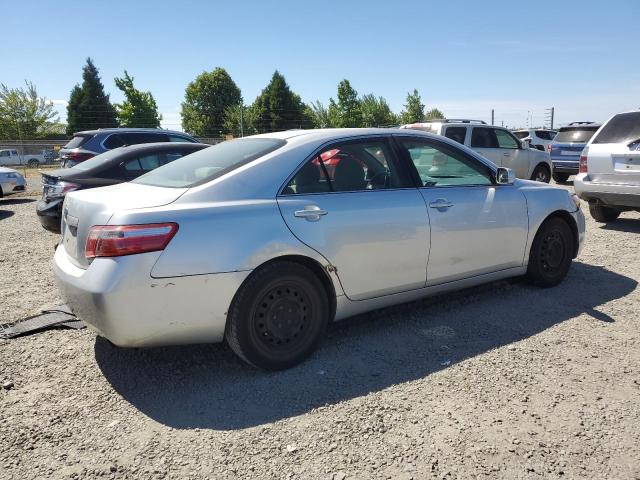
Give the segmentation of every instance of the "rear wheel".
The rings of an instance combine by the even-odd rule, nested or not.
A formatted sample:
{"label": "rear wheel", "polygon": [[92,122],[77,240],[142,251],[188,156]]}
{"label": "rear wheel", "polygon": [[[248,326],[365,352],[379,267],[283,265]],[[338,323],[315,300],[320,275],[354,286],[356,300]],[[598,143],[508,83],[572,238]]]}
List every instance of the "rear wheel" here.
{"label": "rear wheel", "polygon": [[554,181],[558,183],[566,183],[569,177],[569,174],[565,173],[553,173],[552,178],[553,176]]}
{"label": "rear wheel", "polygon": [[33,168],[37,168],[39,165],[39,161],[36,159],[29,159],[27,163],[28,167]]}
{"label": "rear wheel", "polygon": [[604,206],[595,202],[589,202],[589,210],[592,217],[598,222],[604,223],[609,222],[615,221],[619,216],[621,212],[616,209]]}
{"label": "rear wheel", "polygon": [[278,370],[288,368],[302,362],[316,349],[327,326],[329,313],[327,294],[321,282],[308,268],[293,262],[284,261],[270,264],[254,272],[238,290],[230,308],[225,335],[228,344],[237,355],[251,365],[268,370]]}
{"label": "rear wheel", "polygon": [[542,224],[535,237],[531,248],[527,273],[527,278],[533,283],[542,287],[550,287],[558,285],[566,276],[570,267],[574,250],[574,242],[573,233],[566,221],[561,218],[554,217],[547,220]]}
{"label": "rear wheel", "polygon": [[546,183],[550,183],[550,170],[548,166],[544,164],[539,164],[534,170],[532,174],[531,179],[537,181]]}

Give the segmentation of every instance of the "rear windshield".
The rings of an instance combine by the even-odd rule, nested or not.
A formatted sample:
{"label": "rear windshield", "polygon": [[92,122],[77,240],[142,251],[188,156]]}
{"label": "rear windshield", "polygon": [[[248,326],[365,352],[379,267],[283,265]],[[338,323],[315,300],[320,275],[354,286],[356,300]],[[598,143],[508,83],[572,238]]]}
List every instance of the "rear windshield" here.
{"label": "rear windshield", "polygon": [[286,144],[285,140],[264,138],[244,138],[223,142],[189,155],[177,161],[165,165],[137,178],[132,182],[148,185],[165,187],[186,188],[195,186],[205,183],[225,174],[241,166],[259,158],[281,147]]}
{"label": "rear windshield", "polygon": [[116,148],[118,149],[111,150],[95,156],[87,160],[81,162],[71,168],[75,171],[75,170],[84,171],[108,162],[113,158],[122,154],[122,148]]}
{"label": "rear windshield", "polygon": [[519,139],[523,139],[530,135],[528,131],[513,131],[515,132],[511,132]]}
{"label": "rear windshield", "polygon": [[89,139],[93,137],[93,135],[75,135],[64,147],[64,148],[69,149],[79,148],[80,147],[86,143]]}
{"label": "rear windshield", "polygon": [[597,136],[592,143],[631,143],[640,140],[640,112],[630,112],[616,115],[606,124]]}
{"label": "rear windshield", "polygon": [[571,127],[561,128],[556,136],[555,135],[554,141],[560,143],[587,143],[599,127],[596,126],[590,127],[579,126],[581,127]]}

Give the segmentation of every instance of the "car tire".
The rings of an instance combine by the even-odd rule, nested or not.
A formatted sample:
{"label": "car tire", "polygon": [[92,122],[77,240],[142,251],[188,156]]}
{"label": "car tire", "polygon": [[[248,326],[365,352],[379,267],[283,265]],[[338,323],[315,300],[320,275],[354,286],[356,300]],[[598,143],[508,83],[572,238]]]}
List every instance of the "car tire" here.
{"label": "car tire", "polygon": [[614,208],[604,206],[600,204],[593,202],[589,202],[589,209],[590,213],[594,220],[601,223],[605,223],[615,221],[619,216],[621,212]]}
{"label": "car tire", "polygon": [[30,168],[37,168],[40,164],[40,162],[36,159],[30,159],[29,161],[28,159],[27,166]]}
{"label": "car tire", "polygon": [[2,199],[4,195],[3,192],[2,188],[0,186],[0,199]]}
{"label": "car tire", "polygon": [[575,243],[574,235],[570,227],[564,219],[557,217],[553,217],[543,222],[534,238],[530,252],[527,273],[527,277],[530,282],[541,287],[552,287],[558,285],[567,275],[574,255]]}
{"label": "car tire", "polygon": [[297,263],[288,261],[278,261],[267,265],[253,272],[245,281],[236,294],[230,307],[225,332],[225,339],[233,351],[242,359],[253,366],[267,370],[279,370],[291,367],[305,360],[317,347],[326,329],[329,315],[329,305],[326,291],[321,281],[306,267]]}
{"label": "car tire", "polygon": [[552,176],[555,182],[563,184],[566,183],[570,175],[566,173],[553,173]]}
{"label": "car tire", "polygon": [[531,180],[537,181],[545,183],[549,183],[551,178],[550,171],[549,167],[544,164],[538,164],[534,170],[531,177]]}

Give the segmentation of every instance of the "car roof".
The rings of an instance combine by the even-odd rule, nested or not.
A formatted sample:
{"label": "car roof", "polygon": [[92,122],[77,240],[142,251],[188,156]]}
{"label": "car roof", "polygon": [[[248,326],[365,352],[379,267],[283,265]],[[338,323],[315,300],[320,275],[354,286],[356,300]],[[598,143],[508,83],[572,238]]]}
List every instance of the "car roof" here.
{"label": "car roof", "polygon": [[109,150],[111,152],[116,152],[124,154],[135,152],[137,152],[171,150],[177,146],[182,147],[193,148],[196,150],[210,146],[210,145],[202,143],[186,142],[153,142],[151,143],[136,144],[119,147]]}
{"label": "car roof", "polygon": [[596,122],[583,122],[579,121],[577,122],[572,122],[567,125],[562,126],[558,129],[560,130],[567,129],[571,128],[571,129],[583,127],[587,127],[591,128],[595,127],[599,127],[603,124]]}
{"label": "car roof", "polygon": [[120,127],[115,128],[105,128],[90,130],[86,130],[75,132],[73,136],[88,135],[96,135],[100,133],[157,133],[174,134],[186,136],[191,137],[190,135],[184,132],[163,129],[157,128],[138,128]]}
{"label": "car roof", "polygon": [[336,139],[362,136],[400,134],[405,134],[409,132],[424,136],[425,132],[414,131],[395,128],[327,128],[325,129],[291,130],[267,133],[253,136],[255,138],[275,138],[285,140],[292,140],[297,138],[304,141],[317,141],[326,140],[328,141]]}

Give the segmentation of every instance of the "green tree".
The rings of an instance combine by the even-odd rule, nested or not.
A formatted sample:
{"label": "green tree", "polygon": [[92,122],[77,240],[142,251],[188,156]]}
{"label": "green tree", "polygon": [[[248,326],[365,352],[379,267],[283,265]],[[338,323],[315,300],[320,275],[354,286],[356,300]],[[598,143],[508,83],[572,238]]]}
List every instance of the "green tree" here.
{"label": "green tree", "polygon": [[382,97],[377,97],[372,94],[362,95],[360,102],[360,108],[362,116],[362,125],[366,127],[374,127],[389,126],[398,124],[398,118],[391,110],[386,100]]}
{"label": "green tree", "polygon": [[283,75],[276,70],[273,75],[271,80],[254,102],[251,107],[255,120],[255,125],[258,132],[268,132],[299,128],[310,128],[313,124],[313,120],[308,115],[308,111],[300,96],[291,91]]}
{"label": "green tree", "polygon": [[437,119],[444,119],[445,117],[443,113],[437,108],[432,108],[432,109],[425,113],[425,118],[426,120]]}
{"label": "green tree", "polygon": [[362,113],[360,107],[357,91],[353,88],[348,80],[344,79],[338,85],[337,98],[337,102],[331,98],[329,102],[328,114],[331,118],[335,118],[337,123],[336,127],[363,127]]}
{"label": "green tree", "polygon": [[114,107],[109,100],[109,95],[105,93],[103,84],[100,79],[99,72],[93,63],[92,59],[87,57],[87,62],[83,69],[83,81],[81,86],[77,85],[72,90],[67,108],[67,133],[72,134],[77,131],[91,129],[117,127],[116,112]]}
{"label": "green tree", "polygon": [[160,126],[161,116],[158,112],[157,105],[153,96],[150,92],[144,92],[136,89],[133,83],[134,78],[132,78],[125,69],[123,77],[114,79],[116,85],[124,94],[126,99],[123,103],[115,105],[117,116],[120,126],[125,127],[156,128]]}
{"label": "green tree", "polygon": [[226,132],[224,125],[225,112],[228,107],[241,104],[242,99],[240,90],[225,69],[218,67],[210,72],[204,72],[188,85],[185,92],[185,100],[182,104],[181,114],[182,118],[182,125],[186,132],[196,136],[209,137],[219,135]]}
{"label": "green tree", "polygon": [[57,126],[58,119],[52,102],[43,97],[39,97],[36,88],[31,82],[25,81],[26,88],[17,88],[11,89],[0,83],[0,138],[13,139],[36,138],[50,133]]}
{"label": "green tree", "polygon": [[408,93],[406,99],[405,110],[401,114],[401,118],[403,123],[413,123],[420,122],[424,121],[425,117],[424,108],[425,106],[422,102],[421,97],[417,89],[413,89],[413,93]]}
{"label": "green tree", "polygon": [[329,109],[321,102],[318,100],[306,106],[307,110],[307,114],[312,120],[314,128],[333,128],[338,125],[337,112],[334,111],[330,113]]}
{"label": "green tree", "polygon": [[243,104],[229,106],[225,111],[223,126],[225,132],[232,134],[235,137],[240,137],[250,135],[257,133],[255,112],[249,107]]}

